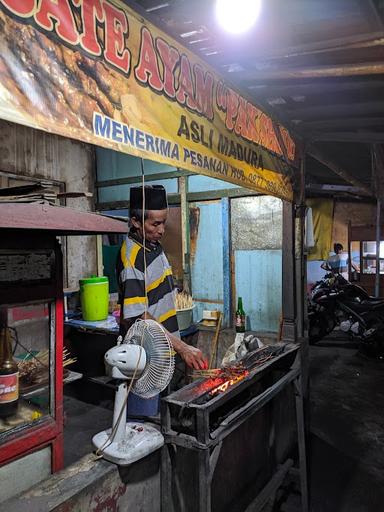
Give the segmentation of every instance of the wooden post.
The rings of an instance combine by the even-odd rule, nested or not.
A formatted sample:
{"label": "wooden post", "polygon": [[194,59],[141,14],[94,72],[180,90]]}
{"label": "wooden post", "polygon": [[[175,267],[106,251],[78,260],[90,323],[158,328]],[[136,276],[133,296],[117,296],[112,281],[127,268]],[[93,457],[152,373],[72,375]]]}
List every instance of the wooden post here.
{"label": "wooden post", "polygon": [[305,182],[306,152],[304,146],[302,150],[299,181],[297,193],[296,208],[295,244],[296,272],[296,288],[297,310],[297,331],[299,338],[303,338],[305,333],[304,325],[305,323],[305,309],[306,303],[305,299],[306,295],[305,284],[305,279],[306,273],[304,251],[304,232],[305,210]]}
{"label": "wooden post", "polygon": [[230,198],[221,198],[222,210],[222,222],[223,244],[223,319],[222,323],[224,327],[231,327],[232,309],[232,290],[231,267],[231,241],[230,218]]}
{"label": "wooden post", "polygon": [[379,197],[377,198],[376,213],[376,264],[375,287],[375,296],[378,297],[380,296],[380,252],[381,230],[381,198]]}
{"label": "wooden post", "polygon": [[97,271],[97,275],[99,276],[103,276],[104,270],[103,260],[102,243],[102,235],[96,235],[96,251]]}
{"label": "wooden post", "polygon": [[309,392],[309,349],[307,331],[307,303],[306,298],[307,294],[306,285],[306,259],[304,251],[305,217],[306,206],[305,205],[305,183],[306,161],[306,146],[301,147],[301,162],[299,180],[298,186],[296,190],[296,196],[295,255],[295,274],[297,331],[297,337],[301,347],[300,354],[302,378],[301,380],[302,384],[303,397],[306,399],[305,404],[306,412],[309,406],[309,402],[308,398]]}
{"label": "wooden post", "polygon": [[295,342],[297,337],[296,326],[296,304],[295,267],[294,234],[294,206],[289,202],[283,201],[283,233],[282,256],[282,340]]}
{"label": "wooden post", "polygon": [[300,478],[301,496],[302,512],[308,512],[309,508],[308,484],[307,473],[306,443],[306,438],[304,418],[303,393],[301,375],[294,381],[295,395],[296,417],[297,424],[298,446],[299,456]]}
{"label": "wooden post", "polygon": [[380,145],[375,144],[371,146],[372,164],[372,173],[374,188],[374,192],[377,200],[376,207],[376,265],[375,288],[375,294],[378,298],[380,295],[380,281],[381,277],[380,272],[380,253],[381,231],[381,219],[382,217],[381,212],[384,193],[384,154]]}
{"label": "wooden post", "polygon": [[190,273],[189,250],[190,243],[189,226],[189,209],[187,200],[188,184],[188,177],[182,176],[178,178],[178,179],[181,209],[181,225],[182,247],[182,257],[183,279],[183,289],[188,292],[191,292],[191,278]]}
{"label": "wooden post", "polygon": [[199,489],[197,498],[198,500],[198,512],[211,512],[211,486],[210,481],[211,477],[210,464],[210,454],[209,449],[198,450],[199,469],[198,476],[198,487]]}

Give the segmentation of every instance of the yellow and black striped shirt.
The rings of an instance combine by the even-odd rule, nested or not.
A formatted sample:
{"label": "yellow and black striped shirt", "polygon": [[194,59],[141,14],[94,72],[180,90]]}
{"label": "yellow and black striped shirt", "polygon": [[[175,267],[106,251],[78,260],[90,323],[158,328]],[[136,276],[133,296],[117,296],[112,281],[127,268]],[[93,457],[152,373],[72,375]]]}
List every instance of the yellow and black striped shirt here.
{"label": "yellow and black striped shirt", "polygon": [[[144,247],[140,242],[128,235],[122,244],[117,264],[117,269],[123,317],[125,319],[135,319],[144,314],[146,299],[144,287],[146,281],[147,301],[148,299],[147,311],[152,316],[170,332],[179,336],[174,299],[173,280],[171,267],[160,244]],[[144,281],[144,255],[146,260],[146,278]]]}

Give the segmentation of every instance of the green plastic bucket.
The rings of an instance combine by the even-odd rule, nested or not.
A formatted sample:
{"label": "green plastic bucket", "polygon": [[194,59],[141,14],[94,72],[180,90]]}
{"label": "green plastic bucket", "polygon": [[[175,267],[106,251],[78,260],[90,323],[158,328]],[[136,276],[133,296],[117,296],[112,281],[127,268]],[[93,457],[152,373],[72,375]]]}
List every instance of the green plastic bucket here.
{"label": "green plastic bucket", "polygon": [[109,290],[109,286],[108,277],[103,276],[99,277],[93,276],[92,277],[79,280],[80,288],[80,299],[83,319],[86,321],[98,321],[105,320],[108,316]]}

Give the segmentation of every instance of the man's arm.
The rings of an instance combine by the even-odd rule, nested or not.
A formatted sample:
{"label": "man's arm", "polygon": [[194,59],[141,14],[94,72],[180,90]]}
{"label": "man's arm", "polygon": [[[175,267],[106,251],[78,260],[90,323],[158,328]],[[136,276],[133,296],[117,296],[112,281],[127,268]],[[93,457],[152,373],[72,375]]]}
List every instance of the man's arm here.
{"label": "man's arm", "polygon": [[[208,368],[208,361],[204,356],[201,350],[197,348],[187,344],[180,339],[174,335],[166,331],[172,343],[174,349],[181,357],[190,368],[199,369],[204,369]],[[143,314],[141,318],[146,319],[151,319],[157,321],[154,317],[147,312]]]}
{"label": "man's arm", "polygon": [[327,271],[331,270],[330,265],[329,266],[328,261],[324,261],[320,266],[321,266],[321,268]]}
{"label": "man's arm", "polygon": [[168,333],[175,351],[179,354],[188,366],[197,370],[200,369],[208,369],[208,361],[204,356],[200,349],[187,344],[180,339],[173,335]]}

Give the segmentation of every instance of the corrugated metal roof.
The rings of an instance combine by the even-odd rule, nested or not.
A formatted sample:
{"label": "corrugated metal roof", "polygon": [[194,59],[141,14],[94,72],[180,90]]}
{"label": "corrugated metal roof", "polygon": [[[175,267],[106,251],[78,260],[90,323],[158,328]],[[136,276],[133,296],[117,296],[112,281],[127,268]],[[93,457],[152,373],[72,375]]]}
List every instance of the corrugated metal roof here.
{"label": "corrugated metal roof", "polygon": [[0,229],[22,229],[54,232],[61,235],[77,235],[92,234],[115,233],[127,233],[127,223],[122,221],[110,218],[100,214],[90,213],[72,209],[71,208],[38,203],[0,203]]}

